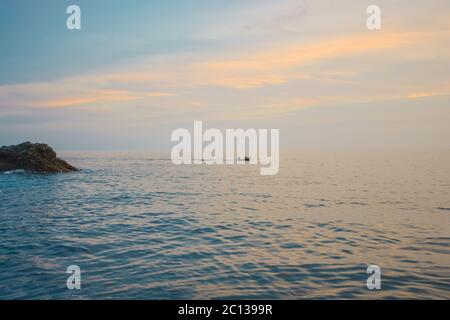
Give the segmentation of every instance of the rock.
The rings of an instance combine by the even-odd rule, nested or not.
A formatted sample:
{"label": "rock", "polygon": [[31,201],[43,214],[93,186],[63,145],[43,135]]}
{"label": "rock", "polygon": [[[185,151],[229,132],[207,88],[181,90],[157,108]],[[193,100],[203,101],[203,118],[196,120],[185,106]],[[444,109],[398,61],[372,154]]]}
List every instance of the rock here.
{"label": "rock", "polygon": [[0,148],[0,171],[18,170],[22,169],[30,172],[47,173],[67,172],[78,171],[78,169],[72,166],[63,160],[59,159],[53,149],[46,144],[34,144],[29,142],[25,142],[18,145],[8,146],[4,146]]}

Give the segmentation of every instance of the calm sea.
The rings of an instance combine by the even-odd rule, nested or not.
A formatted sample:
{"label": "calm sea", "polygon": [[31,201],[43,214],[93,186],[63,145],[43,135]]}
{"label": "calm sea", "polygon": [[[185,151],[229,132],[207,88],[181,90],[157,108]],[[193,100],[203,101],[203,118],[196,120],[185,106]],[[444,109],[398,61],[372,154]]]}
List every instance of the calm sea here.
{"label": "calm sea", "polygon": [[[0,174],[0,299],[166,299],[255,298],[259,299],[354,298],[450,298],[450,152],[282,152],[280,173],[275,176],[260,176],[258,165],[226,165],[218,166],[196,165],[176,166],[165,156],[155,153],[62,153],[65,159],[82,169],[79,173],[46,175],[17,172]],[[382,290],[370,291],[366,286],[368,264],[377,264],[381,269]],[[81,269],[81,290],[68,290],[66,268],[77,264]]]}

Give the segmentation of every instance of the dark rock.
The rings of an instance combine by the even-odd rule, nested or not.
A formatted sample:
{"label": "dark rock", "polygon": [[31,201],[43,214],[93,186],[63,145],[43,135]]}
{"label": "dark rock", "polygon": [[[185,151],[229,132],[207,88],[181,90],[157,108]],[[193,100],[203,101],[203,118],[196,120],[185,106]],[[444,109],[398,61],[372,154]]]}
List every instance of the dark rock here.
{"label": "dark rock", "polygon": [[28,142],[17,145],[9,146],[4,146],[0,148],[0,172],[5,171],[22,169],[28,171],[42,173],[48,173],[67,172],[78,171],[78,169],[72,166],[63,160],[58,158],[52,148],[45,144],[35,144]]}

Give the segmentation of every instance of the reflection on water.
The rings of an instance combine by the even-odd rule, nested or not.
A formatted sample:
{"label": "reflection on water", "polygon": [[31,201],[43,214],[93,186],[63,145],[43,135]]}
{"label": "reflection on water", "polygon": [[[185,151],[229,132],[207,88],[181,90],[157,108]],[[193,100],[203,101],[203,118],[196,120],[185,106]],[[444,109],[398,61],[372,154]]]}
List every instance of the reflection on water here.
{"label": "reflection on water", "polygon": [[[450,152],[427,153],[413,152],[378,153],[336,152],[286,153],[282,154],[280,174],[273,176],[260,176],[258,166],[244,165],[209,166],[205,165],[175,166],[164,156],[149,153],[95,154],[65,154],[66,159],[84,170],[80,172],[61,175],[36,175],[19,172],[0,175],[0,299],[95,298],[159,299],[200,298],[450,298],[449,216],[450,212]],[[367,264],[378,264],[382,270],[382,291],[370,291],[366,288]],[[82,269],[82,289],[71,291],[66,288],[66,268],[74,263]]]}

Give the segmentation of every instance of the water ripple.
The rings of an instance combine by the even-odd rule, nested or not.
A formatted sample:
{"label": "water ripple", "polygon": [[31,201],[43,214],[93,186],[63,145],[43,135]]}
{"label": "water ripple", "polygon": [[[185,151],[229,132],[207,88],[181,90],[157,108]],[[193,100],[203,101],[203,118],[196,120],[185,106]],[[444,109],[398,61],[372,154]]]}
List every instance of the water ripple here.
{"label": "water ripple", "polygon": [[[360,299],[383,298],[423,298],[450,299],[449,216],[441,213],[449,211],[447,179],[442,179],[441,170],[421,172],[421,166],[407,166],[401,157],[380,165],[370,157],[333,156],[332,161],[324,155],[307,155],[283,161],[279,176],[262,178],[252,166],[175,166],[163,156],[143,157],[123,154],[119,156],[75,156],[68,159],[84,170],[69,175],[35,175],[22,172],[11,172],[0,175],[0,299],[197,299],[224,298],[273,299],[325,298]],[[374,292],[366,289],[367,264],[378,264],[382,269],[382,290]],[[66,268],[74,263],[82,269],[82,291],[66,290]],[[450,162],[439,159],[431,168]],[[411,183],[411,177],[420,178],[421,183]]]}

